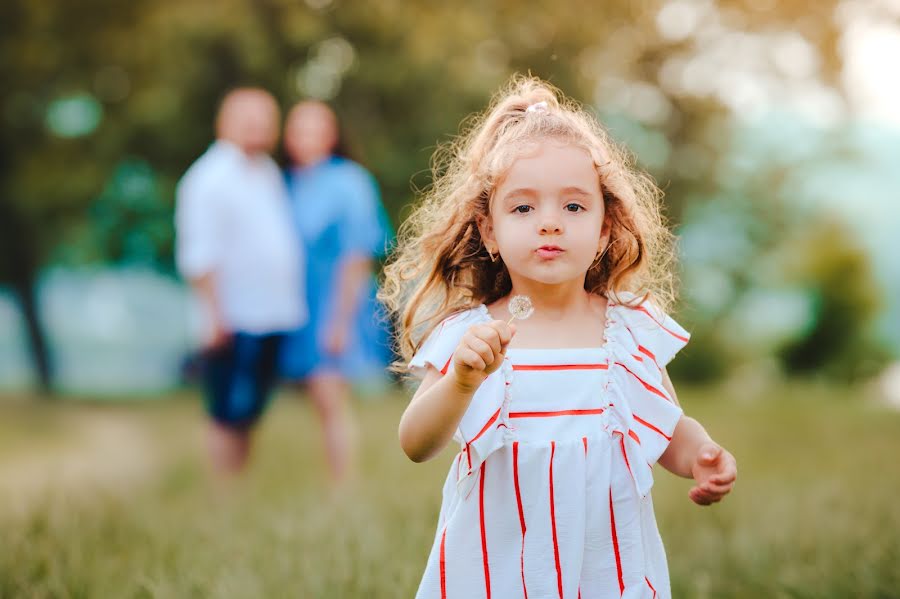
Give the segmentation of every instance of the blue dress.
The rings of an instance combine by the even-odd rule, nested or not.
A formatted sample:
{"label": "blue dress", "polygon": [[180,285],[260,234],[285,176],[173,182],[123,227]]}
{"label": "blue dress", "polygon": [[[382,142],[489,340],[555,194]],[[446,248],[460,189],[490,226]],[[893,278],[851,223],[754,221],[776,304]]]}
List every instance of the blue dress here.
{"label": "blue dress", "polygon": [[384,376],[386,367],[391,360],[390,335],[384,308],[376,299],[376,285],[374,276],[360,301],[343,353],[333,356],[323,349],[337,302],[338,287],[343,260],[351,256],[363,256],[378,259],[384,256],[393,235],[380,200],[377,184],[372,175],[356,162],[340,157],[334,156],[312,166],[293,168],[286,173],[294,219],[307,261],[306,272],[306,296],[309,312],[308,322],[301,328],[289,333],[283,343],[280,357],[281,375],[288,379],[299,380],[324,372],[338,373],[351,380],[363,380]]}

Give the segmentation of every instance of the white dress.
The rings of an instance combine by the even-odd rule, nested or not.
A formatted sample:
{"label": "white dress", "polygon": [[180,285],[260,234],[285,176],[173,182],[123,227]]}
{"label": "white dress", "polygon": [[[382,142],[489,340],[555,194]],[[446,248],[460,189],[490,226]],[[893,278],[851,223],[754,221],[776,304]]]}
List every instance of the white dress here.
{"label": "white dress", "polygon": [[[436,534],[417,598],[526,598],[531,599],[670,598],[669,578],[664,549],[655,521],[651,498],[652,466],[667,447],[682,410],[670,400],[662,384],[662,368],[688,340],[688,334],[673,320],[646,303],[636,309],[609,302],[604,342],[593,349],[509,349],[500,369],[488,377],[476,393],[455,434],[461,450],[452,463],[443,491],[443,502]],[[428,338],[409,364],[412,371],[422,377],[429,363],[444,374],[453,367],[451,356],[469,326],[492,320],[484,305],[449,317]]]}

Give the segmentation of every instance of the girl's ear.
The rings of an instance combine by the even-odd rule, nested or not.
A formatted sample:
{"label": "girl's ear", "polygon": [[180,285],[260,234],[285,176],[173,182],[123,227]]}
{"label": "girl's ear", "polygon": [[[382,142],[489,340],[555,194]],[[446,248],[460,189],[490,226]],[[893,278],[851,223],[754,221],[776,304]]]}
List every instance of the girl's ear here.
{"label": "girl's ear", "polygon": [[611,233],[611,223],[609,217],[605,215],[601,231],[598,248],[598,252],[602,252],[605,251],[610,241]]}
{"label": "girl's ear", "polygon": [[490,253],[495,253],[498,251],[491,219],[489,215],[480,215],[476,217],[476,224],[483,242],[483,243]]}

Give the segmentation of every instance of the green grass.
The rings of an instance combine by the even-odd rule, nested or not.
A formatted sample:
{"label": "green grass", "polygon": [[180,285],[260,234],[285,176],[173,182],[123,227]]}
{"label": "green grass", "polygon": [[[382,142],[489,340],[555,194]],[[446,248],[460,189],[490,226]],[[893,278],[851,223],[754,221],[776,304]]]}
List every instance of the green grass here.
{"label": "green grass", "polygon": [[[411,464],[396,443],[396,425],[404,404],[401,396],[354,406],[361,428],[360,477],[354,488],[336,496],[326,486],[318,429],[309,406],[292,398],[281,398],[267,415],[258,435],[254,463],[245,479],[230,488],[217,485],[206,476],[202,450],[203,418],[199,403],[180,398],[126,405],[66,401],[52,406],[0,400],[0,597],[412,597],[432,540],[449,453],[427,464]],[[669,558],[674,597],[697,597],[900,597],[900,467],[900,415],[866,401],[863,390],[786,386],[759,397],[734,398],[724,389],[681,390],[682,404],[738,457],[740,476],[734,495],[712,508],[696,507],[685,497],[690,484],[658,469],[653,499]]]}

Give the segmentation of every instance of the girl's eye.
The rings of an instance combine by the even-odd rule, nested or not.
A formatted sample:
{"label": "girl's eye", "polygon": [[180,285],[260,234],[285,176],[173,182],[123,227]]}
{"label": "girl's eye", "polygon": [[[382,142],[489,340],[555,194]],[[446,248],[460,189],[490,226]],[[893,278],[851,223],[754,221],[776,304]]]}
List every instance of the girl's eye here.
{"label": "girl's eye", "polygon": [[532,209],[532,207],[528,205],[519,205],[514,208],[513,211],[519,213],[524,214],[530,212]]}
{"label": "girl's eye", "polygon": [[565,210],[572,212],[578,212],[584,210],[584,208],[582,205],[575,203],[570,203],[565,206]]}

